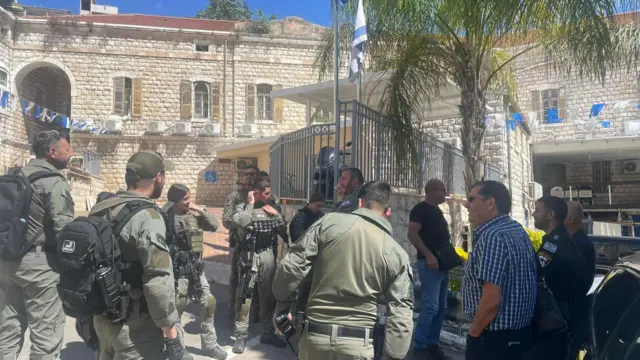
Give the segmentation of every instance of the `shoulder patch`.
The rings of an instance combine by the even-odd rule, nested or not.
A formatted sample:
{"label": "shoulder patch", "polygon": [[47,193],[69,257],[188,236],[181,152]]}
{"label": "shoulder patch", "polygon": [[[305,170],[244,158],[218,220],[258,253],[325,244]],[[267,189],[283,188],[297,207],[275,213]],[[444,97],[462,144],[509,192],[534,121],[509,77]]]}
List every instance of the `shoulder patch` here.
{"label": "shoulder patch", "polygon": [[155,209],[151,208],[146,209],[147,213],[148,212],[152,219],[156,220],[161,219],[162,219],[162,217],[159,212]]}
{"label": "shoulder patch", "polygon": [[543,248],[551,253],[555,253],[557,250],[558,246],[552,243],[546,242],[543,246]]}
{"label": "shoulder patch", "polygon": [[541,267],[545,267],[551,263],[552,259],[550,255],[545,253],[542,253],[538,254],[538,259],[540,263]]}
{"label": "shoulder patch", "polygon": [[340,207],[345,207],[349,205],[350,205],[350,201],[348,200],[344,200],[344,201],[340,203]]}

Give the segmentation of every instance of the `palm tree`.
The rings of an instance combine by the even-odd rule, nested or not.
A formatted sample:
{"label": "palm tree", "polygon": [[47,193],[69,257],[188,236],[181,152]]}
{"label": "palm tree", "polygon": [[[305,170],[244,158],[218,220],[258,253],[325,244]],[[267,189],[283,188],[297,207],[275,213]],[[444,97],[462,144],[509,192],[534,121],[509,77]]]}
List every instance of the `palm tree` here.
{"label": "palm tree", "polygon": [[[484,169],[483,157],[486,105],[489,97],[496,93],[509,96],[512,104],[516,104],[515,63],[518,58],[531,52],[546,56],[559,76],[576,76],[592,78],[604,83],[609,72],[622,69],[635,70],[640,56],[640,29],[630,24],[622,24],[614,14],[636,8],[636,2],[605,0],[365,0],[368,23],[367,66],[369,71],[385,71],[389,74],[380,108],[383,113],[395,121],[398,139],[407,139],[413,132],[412,114],[418,114],[438,97],[438,90],[450,81],[459,88],[461,96],[460,106],[462,150],[465,160],[465,181],[468,188],[483,177]],[[333,71],[333,42],[332,31],[328,31],[316,55],[315,64],[322,80]],[[341,57],[349,55],[353,27],[348,21],[340,31]],[[340,10],[349,21],[355,13],[356,0]],[[398,152],[415,151],[409,141],[395,141]]]}

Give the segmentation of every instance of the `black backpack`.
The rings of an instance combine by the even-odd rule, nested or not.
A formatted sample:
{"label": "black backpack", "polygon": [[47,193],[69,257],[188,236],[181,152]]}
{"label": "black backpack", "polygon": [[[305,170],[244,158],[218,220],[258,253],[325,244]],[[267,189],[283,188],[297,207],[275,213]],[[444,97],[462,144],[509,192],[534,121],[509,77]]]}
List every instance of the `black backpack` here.
{"label": "black backpack", "polygon": [[23,173],[20,168],[10,168],[6,175],[0,176],[0,257],[7,260],[20,260],[31,248],[35,240],[39,237],[41,233],[37,234],[27,242],[27,234],[30,210],[34,193],[32,183],[42,178],[63,176],[59,173],[48,171],[39,171],[32,174],[27,177]]}
{"label": "black backpack", "polygon": [[123,273],[133,265],[122,261],[120,247],[120,234],[123,228],[137,212],[150,208],[156,208],[154,204],[143,201],[132,201],[127,203],[110,222],[106,217],[100,216],[79,217],[64,227],[58,237],[56,249],[58,262],[60,263],[60,282],[57,286],[58,292],[63,304],[64,312],[69,316],[77,318],[99,315],[105,315],[114,322],[123,322],[127,319],[129,307],[129,299],[128,292],[132,287],[123,278]]}

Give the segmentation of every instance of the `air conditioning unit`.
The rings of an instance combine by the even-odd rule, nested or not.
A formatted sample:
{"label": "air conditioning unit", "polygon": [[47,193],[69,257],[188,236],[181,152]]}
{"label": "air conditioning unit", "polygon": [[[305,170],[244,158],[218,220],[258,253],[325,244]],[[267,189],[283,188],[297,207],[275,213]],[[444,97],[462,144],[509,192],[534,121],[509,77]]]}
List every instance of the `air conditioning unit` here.
{"label": "air conditioning unit", "polygon": [[529,185],[529,197],[534,200],[540,199],[543,195],[543,189],[542,185],[536,182],[530,182]]}
{"label": "air conditioning unit", "polygon": [[173,133],[175,135],[187,135],[191,134],[192,126],[193,125],[189,122],[177,122],[175,125]]}
{"label": "air conditioning unit", "polygon": [[258,128],[256,124],[243,124],[241,129],[241,133],[244,135],[250,136],[257,135],[258,131]]}
{"label": "air conditioning unit", "polygon": [[220,135],[220,124],[218,123],[206,123],[203,128],[201,135],[206,136],[215,136]]}
{"label": "air conditioning unit", "polygon": [[105,129],[106,129],[113,133],[118,133],[122,131],[122,127],[123,123],[121,119],[108,119],[104,121],[104,125]]}
{"label": "air conditioning unit", "polygon": [[625,160],[623,163],[623,170],[624,174],[635,174],[640,173],[640,160]]}
{"label": "air conditioning unit", "polygon": [[439,139],[443,142],[449,144],[458,149],[462,149],[462,145],[460,139],[457,137],[454,138],[445,138]]}
{"label": "air conditioning unit", "polygon": [[164,133],[166,129],[166,125],[164,121],[149,121],[147,125],[147,133],[152,134],[160,134]]}

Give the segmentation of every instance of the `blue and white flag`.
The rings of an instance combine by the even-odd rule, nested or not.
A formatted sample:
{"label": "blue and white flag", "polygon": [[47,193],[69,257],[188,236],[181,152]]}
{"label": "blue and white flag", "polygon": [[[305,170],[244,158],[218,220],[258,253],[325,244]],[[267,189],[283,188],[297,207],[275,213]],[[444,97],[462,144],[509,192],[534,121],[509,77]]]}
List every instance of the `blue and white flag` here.
{"label": "blue and white flag", "polygon": [[364,57],[365,45],[367,38],[366,19],[363,6],[363,0],[359,0],[356,18],[353,42],[352,45],[352,50],[349,73],[349,78],[351,83],[353,84],[362,70]]}

